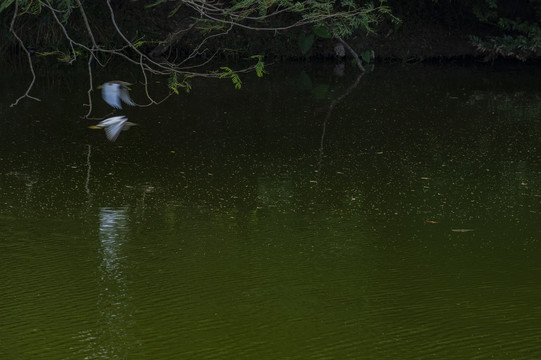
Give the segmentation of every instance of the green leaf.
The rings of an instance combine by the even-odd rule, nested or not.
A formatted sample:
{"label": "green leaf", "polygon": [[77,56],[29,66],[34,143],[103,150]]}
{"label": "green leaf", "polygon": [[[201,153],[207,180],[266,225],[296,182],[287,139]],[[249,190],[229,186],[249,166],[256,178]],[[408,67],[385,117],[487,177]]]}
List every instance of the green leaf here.
{"label": "green leaf", "polygon": [[132,44],[135,48],[139,48],[144,45],[147,44],[161,44],[166,42],[164,41],[146,41],[140,40],[142,41],[138,41]]}
{"label": "green leaf", "polygon": [[167,1],[168,0],[157,0],[157,1],[151,4],[149,4],[145,5],[145,8],[150,8],[158,5]]}
{"label": "green leaf", "polygon": [[14,0],[3,0],[1,4],[0,5],[0,12],[7,8],[8,7],[12,4]]}
{"label": "green leaf", "polygon": [[[36,54],[39,56],[57,56],[57,60],[61,62],[65,62],[67,63],[73,60],[72,54],[71,54],[67,52],[65,53],[59,50],[54,50],[56,51],[44,52],[37,52]],[[75,51],[75,56],[80,55],[80,51]]]}
{"label": "green leaf", "polygon": [[320,26],[314,26],[313,29],[314,33],[321,38],[323,38],[327,39],[332,38],[332,34],[324,27]]}
{"label": "green leaf", "polygon": [[364,63],[369,64],[371,59],[371,51],[369,50],[367,50],[360,53],[361,58]]}
{"label": "green leaf", "polygon": [[177,73],[173,73],[173,74],[168,80],[168,85],[169,89],[170,89],[178,95],[179,93],[177,89],[178,84],[179,86],[178,80]]}
{"label": "green leaf", "polygon": [[0,13],[12,4],[14,0],[3,0],[1,4],[0,5]]}
{"label": "green leaf", "polygon": [[304,55],[310,50],[314,42],[314,34],[310,34],[306,35],[305,33],[300,33],[299,36],[298,41],[301,52]]}
{"label": "green leaf", "polygon": [[232,81],[236,89],[240,89],[242,84],[242,82],[238,74],[236,74],[233,70],[228,67],[221,67],[219,68],[225,72],[219,75],[220,80],[222,78],[230,78]]}
{"label": "green leaf", "polygon": [[27,9],[28,13],[32,14],[33,15],[37,15],[41,13],[42,6],[40,1],[32,1]]}
{"label": "green leaf", "polygon": [[233,76],[232,79],[233,84],[234,82],[235,89],[241,89],[241,84],[242,84],[239,76],[235,74],[234,78]]}
{"label": "green leaf", "polygon": [[188,81],[188,79],[192,77],[191,75],[185,75],[182,81],[183,82],[179,82],[177,73],[175,71],[168,80],[168,88],[174,92],[175,94],[179,95],[179,93],[178,88],[182,88],[188,93],[189,93],[191,89],[191,85]]}
{"label": "green leaf", "polygon": [[183,2],[179,2],[179,3],[168,15],[168,17],[171,17],[175,15],[182,6],[183,4]]}
{"label": "green leaf", "polygon": [[264,67],[263,56],[261,55],[254,55],[250,57],[253,59],[257,59],[258,61],[254,67],[257,75],[259,77],[263,77],[264,73],[266,73],[265,69],[264,71]]}
{"label": "green leaf", "polygon": [[229,67],[221,67],[219,68],[225,72],[221,74],[219,76],[220,79],[226,77],[230,76],[230,74],[234,72]]}

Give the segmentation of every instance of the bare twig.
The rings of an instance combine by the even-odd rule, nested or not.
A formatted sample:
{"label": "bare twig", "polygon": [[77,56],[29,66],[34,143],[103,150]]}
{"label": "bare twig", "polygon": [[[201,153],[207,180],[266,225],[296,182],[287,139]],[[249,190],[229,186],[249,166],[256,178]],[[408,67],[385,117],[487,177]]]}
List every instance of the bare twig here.
{"label": "bare twig", "polygon": [[362,63],[358,55],[352,47],[338,35],[334,35],[335,39],[336,39],[346,47],[350,53],[354,58],[356,62],[358,68],[363,72],[365,72],[366,71],[362,64]]}
{"label": "bare twig", "polygon": [[36,76],[34,70],[30,52],[28,50],[25,46],[23,42],[17,34],[14,29],[15,20],[18,14],[18,3],[19,2],[15,1],[15,7],[13,17],[10,26],[10,31],[19,43],[22,48],[26,54],[28,59],[29,65],[32,75],[32,80],[27,89],[24,95],[18,98],[15,102],[10,105],[10,107],[16,106],[19,102],[21,100],[26,97],[38,101],[42,101],[38,98],[34,97],[29,94],[36,80]]}
{"label": "bare twig", "polygon": [[93,91],[93,86],[92,69],[91,65],[93,57],[94,56],[89,56],[88,63],[89,83],[89,88],[87,92],[88,96],[88,99],[89,103],[87,104],[83,104],[89,107],[89,111],[87,113],[83,118],[88,118],[92,111],[93,106],[92,105],[92,99],[91,95]]}
{"label": "bare twig", "polygon": [[64,36],[68,39],[72,53],[72,58],[69,62],[69,64],[71,64],[76,60],[77,56],[77,54],[74,47],[75,42],[71,39],[66,29],[61,22],[56,13],[57,12],[50,4],[49,0],[45,0],[47,1],[42,4],[46,7],[49,8],[54,18],[57,23],[61,28],[64,34]]}
{"label": "bare twig", "polygon": [[97,44],[95,39],[88,21],[88,19],[85,12],[81,2],[80,0],[76,0],[82,16],[89,35],[91,39],[93,47],[93,49],[97,49],[99,48]]}
{"label": "bare twig", "polygon": [[118,33],[128,46],[130,48],[141,57],[142,57],[147,61],[157,67],[163,69],[167,71],[171,71],[172,64],[167,64],[158,63],[154,61],[144,54],[129,40],[126,37],[120,29],[115,19],[115,15],[111,5],[111,0],[107,0],[107,4],[110,11],[112,23]]}
{"label": "bare twig", "polygon": [[[212,38],[223,36],[227,35],[231,30],[234,26],[232,24],[226,31],[216,34],[211,35],[205,38],[200,42],[198,46],[196,46],[192,52],[186,59],[179,63],[179,67],[185,63],[193,58],[200,53],[199,51],[204,44],[209,40]],[[200,66],[204,65],[206,63],[201,63]]]}
{"label": "bare twig", "polygon": [[160,56],[170,48],[172,44],[178,41],[185,35],[194,27],[197,22],[193,22],[193,23],[189,25],[186,29],[182,29],[172,33],[167,36],[166,40],[161,42],[151,51],[150,50],[149,56],[153,58]]}

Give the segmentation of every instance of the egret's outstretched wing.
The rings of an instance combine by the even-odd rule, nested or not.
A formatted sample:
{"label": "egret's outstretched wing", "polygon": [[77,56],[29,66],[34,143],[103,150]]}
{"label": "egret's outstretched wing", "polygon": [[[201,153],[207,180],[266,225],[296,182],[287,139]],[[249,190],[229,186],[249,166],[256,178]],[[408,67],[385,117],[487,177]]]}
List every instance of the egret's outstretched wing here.
{"label": "egret's outstretched wing", "polygon": [[119,117],[112,117],[103,120],[97,124],[95,126],[99,128],[104,128],[108,126],[117,121]]}
{"label": "egret's outstretched wing", "polygon": [[122,116],[123,119],[117,121],[106,127],[105,128],[106,137],[111,141],[115,141],[118,137],[120,133],[123,129],[126,122],[127,122],[127,118],[123,117]]}
{"label": "egret's outstretched wing", "polygon": [[127,88],[123,87],[121,87],[120,90],[120,99],[127,104],[131,106],[134,106],[135,104],[131,99],[129,95],[129,91]]}
{"label": "egret's outstretched wing", "polygon": [[119,121],[126,120],[128,119],[124,116],[116,116],[114,117],[108,118],[101,121],[100,123],[96,124],[96,127],[104,128],[119,122]]}
{"label": "egret's outstretched wing", "polygon": [[102,96],[105,102],[106,102],[111,106],[117,109],[122,109],[121,102],[121,92],[122,90],[119,84],[111,83],[105,83],[102,87]]}

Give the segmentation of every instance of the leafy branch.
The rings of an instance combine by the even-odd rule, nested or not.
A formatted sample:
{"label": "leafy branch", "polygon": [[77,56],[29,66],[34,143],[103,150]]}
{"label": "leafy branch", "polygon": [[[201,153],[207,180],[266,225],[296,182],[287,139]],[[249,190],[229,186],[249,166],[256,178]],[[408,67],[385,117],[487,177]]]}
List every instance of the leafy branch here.
{"label": "leafy branch", "polygon": [[[259,78],[265,74],[264,55],[248,56],[256,63],[234,71],[220,57],[229,50],[223,46],[223,38],[236,35],[235,30],[284,32],[307,25],[315,26],[321,33],[326,32],[339,41],[347,44],[345,38],[357,30],[372,31],[375,25],[385,16],[394,18],[383,0],[376,5],[359,0],[239,0],[235,2],[225,2],[190,0],[154,0],[144,7],[149,9],[161,6],[172,6],[173,10],[167,9],[169,16],[178,16],[183,27],[175,30],[161,39],[130,38],[118,18],[111,0],[103,2],[92,2],[88,0],[2,0],[0,4],[0,13],[12,8],[13,14],[10,25],[10,33],[26,55],[33,78],[25,94],[15,101],[14,106],[24,97],[39,100],[29,94],[36,80],[31,55],[19,34],[40,34],[33,29],[39,22],[47,24],[49,31],[55,31],[57,37],[43,42],[45,49],[38,54],[45,56],[57,56],[59,61],[71,64],[79,58],[87,59],[89,81],[88,86],[88,116],[92,113],[93,71],[94,64],[104,67],[112,58],[118,58],[140,69],[149,103],[138,106],[148,106],[158,104],[173,94],[179,94],[181,89],[190,92],[191,86],[189,80],[196,77],[205,78],[229,78],[238,90],[242,85],[241,74],[254,71]],[[148,85],[148,75],[165,77],[170,94],[161,100],[154,100]],[[180,53],[173,51],[175,45],[183,39],[189,39]],[[92,6],[92,11],[87,13],[85,6]],[[73,19],[73,13],[78,13],[81,18]],[[147,52],[149,44],[154,48]],[[62,52],[62,47],[70,50]]]}
{"label": "leafy branch", "polygon": [[174,72],[168,80],[168,88],[174,92],[175,94],[179,95],[179,88],[180,88],[184,89],[188,94],[191,90],[191,85],[188,81],[188,79],[192,77],[186,74],[181,82],[178,81],[178,73]]}

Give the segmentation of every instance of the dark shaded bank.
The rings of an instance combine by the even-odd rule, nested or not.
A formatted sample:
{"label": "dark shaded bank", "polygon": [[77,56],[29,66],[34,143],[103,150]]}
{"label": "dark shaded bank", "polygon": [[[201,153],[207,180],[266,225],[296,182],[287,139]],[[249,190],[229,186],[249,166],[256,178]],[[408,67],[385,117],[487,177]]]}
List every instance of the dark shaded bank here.
{"label": "dark shaded bank", "polygon": [[[485,56],[477,51],[469,39],[469,35],[466,31],[458,29],[450,30],[436,23],[406,25],[398,30],[389,28],[385,34],[359,35],[350,40],[361,52],[367,50],[373,51],[377,61],[390,62],[398,61],[403,62],[444,61],[465,60],[483,60]],[[332,58],[337,57],[334,48],[338,43],[331,40],[325,40],[318,44],[312,56],[323,58]]]}
{"label": "dark shaded bank", "polygon": [[[390,17],[381,19],[371,32],[360,31],[345,40],[359,54],[373,53],[378,61],[392,61],[407,62],[473,60],[491,61],[500,56],[524,60],[534,60],[540,57],[537,48],[538,14],[541,10],[541,0],[519,0],[510,5],[504,2],[484,0],[463,0],[449,1],[423,0],[407,1],[390,0],[385,2],[399,21],[391,21]],[[112,3],[119,27],[127,38],[137,44],[139,50],[155,59],[182,59],[187,57],[204,42],[207,50],[198,52],[198,58],[223,57],[229,60],[243,60],[255,54],[264,56],[266,62],[274,62],[311,59],[333,59],[351,56],[347,51],[341,55],[338,48],[341,44],[337,40],[318,37],[312,26],[292,27],[277,31],[258,31],[236,27],[227,30],[228,36],[205,39],[205,35],[194,24],[194,18],[201,17],[187,6],[178,8],[178,1],[157,2],[155,6],[149,6],[149,2],[133,0],[117,0]],[[23,14],[17,17],[17,31],[25,45],[32,53],[46,53],[53,55],[68,49],[63,33],[45,8],[35,14]],[[97,43],[112,48],[126,46],[125,41],[118,36],[110,21],[105,2],[83,2]],[[2,53],[17,55],[23,53],[9,30],[13,7],[4,10],[0,22],[5,31],[0,32],[0,49]],[[75,13],[65,27],[74,39],[84,38],[87,31],[81,17]],[[298,16],[285,13],[262,25],[270,28],[290,25],[298,20]],[[305,52],[301,52],[300,42],[308,35],[313,36],[314,41]],[[492,40],[508,36],[507,49]],[[527,49],[524,54],[518,54],[518,49]]]}
{"label": "dark shaded bank", "polygon": [[[405,62],[485,59],[487,55],[478,51],[472,40],[472,36],[485,38],[502,34],[503,29],[493,21],[482,21],[477,13],[488,9],[485,0],[448,2],[429,0],[404,1],[392,0],[386,2],[400,22],[395,24],[388,18],[381,21],[370,34],[361,30],[346,40],[356,52],[373,51],[377,61],[398,61]],[[308,58],[329,59],[339,57],[335,49],[339,42],[334,39],[326,39],[315,36],[314,44],[306,54],[301,53],[299,45],[301,34],[314,34],[311,25],[283,31],[255,31],[238,28],[232,30],[233,36],[221,38],[214,44],[208,42],[209,48],[224,48],[233,50],[223,54],[235,58],[241,58],[255,54],[263,54],[268,59],[276,61],[303,60]],[[168,16],[175,6],[173,1],[148,9],[140,2],[123,3],[118,1],[118,10],[130,17],[131,21],[125,21],[123,25],[138,24],[153,24],[155,33],[160,33],[169,40],[180,30],[188,27],[192,20],[190,12],[178,11],[174,17]],[[174,39],[168,51],[183,55],[197,45],[202,38],[191,33]],[[293,23],[292,18],[286,16],[267,26],[278,26]],[[500,4],[501,16],[520,16],[527,18],[526,14],[516,13],[510,14]],[[159,53],[159,46],[150,46],[147,50],[151,55]],[[135,26],[132,32],[138,32]],[[517,2],[516,9],[521,8]],[[346,50],[345,57],[350,55]]]}
{"label": "dark shaded bank", "polygon": [[[472,43],[470,36],[488,36],[494,33],[495,28],[482,23],[471,13],[471,9],[466,10],[460,5],[435,2],[431,0],[410,2],[406,5],[399,1],[388,1],[393,12],[400,20],[400,24],[394,24],[388,18],[381,22],[372,33],[359,32],[347,40],[354,50],[360,53],[364,51],[373,51],[377,61],[439,61],[484,58]],[[300,34],[313,34],[312,28],[307,26],[284,31],[269,32],[234,29],[235,35],[221,39],[209,48],[220,47],[235,50],[224,54],[233,58],[240,58],[256,54],[264,54],[266,58],[276,61],[303,60],[312,58],[321,59],[331,59],[339,57],[334,49],[340,43],[334,39],[326,39],[315,36],[314,44],[306,54],[302,54],[299,47]],[[190,14],[180,12],[174,17],[167,17],[173,7],[174,3],[162,5],[149,9],[139,2],[118,5],[120,11],[130,17],[131,21],[125,21],[124,25],[128,26],[140,23],[153,24],[155,33],[167,34],[168,40],[180,29],[187,28],[192,20]],[[176,52],[181,56],[197,45],[202,38],[191,35],[176,38],[168,52]],[[158,46],[148,46],[147,51],[152,55],[160,52]],[[274,25],[291,24],[291,18],[281,18]],[[350,57],[346,51],[345,56]]]}

